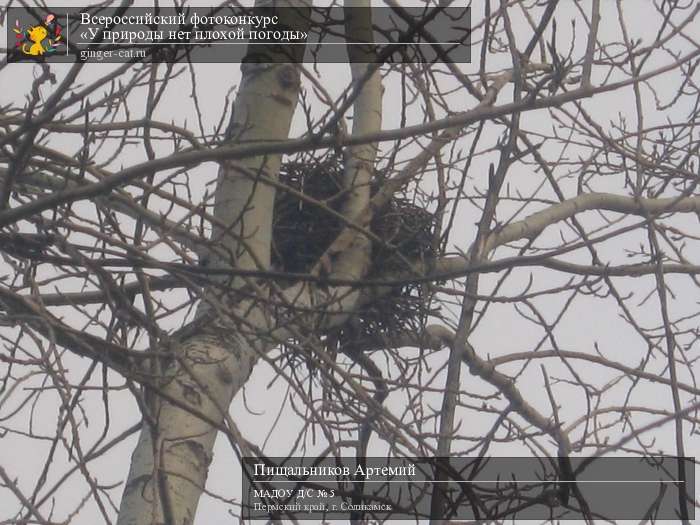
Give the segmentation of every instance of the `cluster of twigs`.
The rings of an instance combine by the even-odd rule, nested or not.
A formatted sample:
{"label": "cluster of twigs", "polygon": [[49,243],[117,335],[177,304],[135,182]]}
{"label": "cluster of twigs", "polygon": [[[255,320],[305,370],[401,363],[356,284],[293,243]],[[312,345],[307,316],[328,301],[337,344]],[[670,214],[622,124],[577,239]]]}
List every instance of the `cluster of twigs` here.
{"label": "cluster of twigs", "polygon": [[[342,207],[348,194],[343,182],[343,161],[340,156],[330,153],[321,158],[298,157],[285,163],[280,172],[279,180],[287,189],[279,191],[275,206],[273,233],[273,265],[279,270],[291,273],[307,273],[317,262],[343,228]],[[432,212],[401,196],[395,196],[373,216],[369,229],[373,235],[372,258],[368,279],[381,280],[389,274],[395,275],[410,271],[411,263],[417,260],[430,258],[435,255],[434,242],[435,217]],[[352,339],[385,334],[423,321],[429,312],[427,292],[419,283],[382,288],[375,299],[364,306],[354,318]],[[373,194],[386,176],[385,170],[378,170],[372,189]]]}

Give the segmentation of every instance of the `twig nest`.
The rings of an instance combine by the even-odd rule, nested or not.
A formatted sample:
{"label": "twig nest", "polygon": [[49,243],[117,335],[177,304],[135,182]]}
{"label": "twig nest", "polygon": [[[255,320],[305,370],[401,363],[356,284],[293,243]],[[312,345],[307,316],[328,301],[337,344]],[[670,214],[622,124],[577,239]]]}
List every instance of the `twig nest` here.
{"label": "twig nest", "polygon": [[[275,270],[292,273],[308,273],[344,227],[339,215],[348,192],[343,187],[343,161],[339,155],[330,154],[318,160],[302,155],[283,164],[278,180],[287,189],[278,189],[274,212],[272,260]],[[368,279],[380,279],[409,269],[409,264],[419,259],[431,259],[434,255],[434,232],[436,221],[433,213],[402,196],[396,196],[374,215],[370,225],[371,232],[382,241],[374,240],[372,246],[372,261]],[[389,332],[425,318],[429,303],[421,286],[417,285],[396,286],[386,294],[386,289],[360,311],[354,324],[354,332],[359,326],[366,335]],[[379,169],[373,182],[373,194],[387,174]],[[355,333],[352,338],[363,336]]]}

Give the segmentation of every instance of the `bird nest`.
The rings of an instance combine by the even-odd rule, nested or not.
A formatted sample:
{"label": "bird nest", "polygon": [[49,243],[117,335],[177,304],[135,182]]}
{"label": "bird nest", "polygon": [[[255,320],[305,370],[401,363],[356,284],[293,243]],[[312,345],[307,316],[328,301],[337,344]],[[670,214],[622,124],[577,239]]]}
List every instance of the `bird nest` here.
{"label": "bird nest", "polygon": [[[292,273],[309,273],[344,227],[340,212],[348,195],[343,186],[343,160],[339,155],[329,154],[321,159],[311,159],[301,156],[284,163],[280,171],[279,182],[287,188],[278,190],[275,204],[272,261],[277,270]],[[401,272],[405,274],[409,269],[411,261],[432,259],[435,255],[434,240],[436,218],[433,213],[403,196],[395,196],[384,206],[375,212],[369,227],[375,237],[372,241],[372,258],[367,280],[382,280]],[[430,297],[422,285],[410,283],[398,286],[382,286],[375,295],[375,299],[364,305],[348,326],[341,330],[340,337],[358,342],[363,338],[385,335],[410,325],[422,324],[429,313]],[[371,189],[373,195],[386,173],[378,170]]]}

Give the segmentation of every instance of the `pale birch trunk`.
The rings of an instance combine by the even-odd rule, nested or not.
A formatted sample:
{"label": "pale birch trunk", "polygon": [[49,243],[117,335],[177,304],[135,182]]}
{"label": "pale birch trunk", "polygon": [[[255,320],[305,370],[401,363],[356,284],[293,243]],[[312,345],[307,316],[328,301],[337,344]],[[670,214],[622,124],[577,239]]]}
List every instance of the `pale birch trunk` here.
{"label": "pale birch trunk", "polygon": [[[222,310],[214,309],[213,320],[200,326],[197,333],[172,348],[176,358],[165,373],[167,380],[160,385],[160,392],[150,396],[151,422],[146,418],[132,461],[119,512],[118,525],[148,525],[152,524],[185,525],[193,523],[198,502],[205,484],[217,431],[233,397],[245,383],[260,355],[275,346],[273,341],[247,335]],[[267,155],[224,164],[218,182],[214,216],[221,226],[215,227],[212,239],[218,254],[211,263],[219,267],[264,268],[269,266],[274,188],[251,179],[249,173],[276,177],[280,166],[280,155]],[[235,103],[235,112],[231,139],[237,143],[263,140],[283,140],[287,137],[299,94],[299,72],[293,64],[261,64],[242,65],[242,82]],[[269,333],[270,322],[259,308],[239,312],[252,332]]]}
{"label": "pale birch trunk", "polygon": [[[381,130],[382,112],[382,95],[381,74],[373,63],[374,55],[363,47],[350,45],[348,49],[353,86],[360,89],[353,105],[353,118],[352,135],[359,136]],[[343,209],[344,215],[369,229],[371,218],[370,200],[372,196],[370,187],[374,173],[377,150],[377,143],[369,143],[349,147],[346,156],[344,183],[349,192],[349,197]],[[338,278],[359,279],[365,276],[370,264],[371,252],[371,243],[367,236],[355,231],[347,246],[339,251],[337,261],[333,261],[333,275]],[[370,6],[370,0],[346,0],[345,7],[359,8],[346,14],[345,26],[347,35],[353,42],[374,42]],[[376,69],[366,79],[368,68]]]}

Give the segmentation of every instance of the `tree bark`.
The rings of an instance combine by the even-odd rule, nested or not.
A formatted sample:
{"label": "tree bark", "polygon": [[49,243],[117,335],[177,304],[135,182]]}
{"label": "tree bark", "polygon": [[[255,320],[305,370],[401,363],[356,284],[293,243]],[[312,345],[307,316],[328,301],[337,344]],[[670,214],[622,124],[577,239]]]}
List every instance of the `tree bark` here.
{"label": "tree bark", "polygon": [[[205,485],[215,439],[233,397],[245,383],[261,354],[273,348],[277,343],[274,337],[265,338],[260,335],[273,332],[274,320],[253,303],[244,308],[231,308],[224,298],[223,305],[215,299],[222,294],[214,290],[206,290],[194,334],[174,344],[172,360],[164,372],[165,379],[146,396],[148,413],[134,453],[119,512],[118,525],[174,524],[185,525],[193,523],[198,502]],[[216,221],[211,242],[218,247],[211,263],[219,267],[234,267],[240,269],[265,269],[269,268],[274,188],[249,175],[276,178],[280,164],[280,155],[265,155],[222,164],[219,174],[214,214]],[[235,102],[230,137],[233,143],[283,140],[287,138],[299,93],[299,70],[292,64],[248,63],[242,65],[242,82]],[[233,288],[243,283],[229,283]]]}

